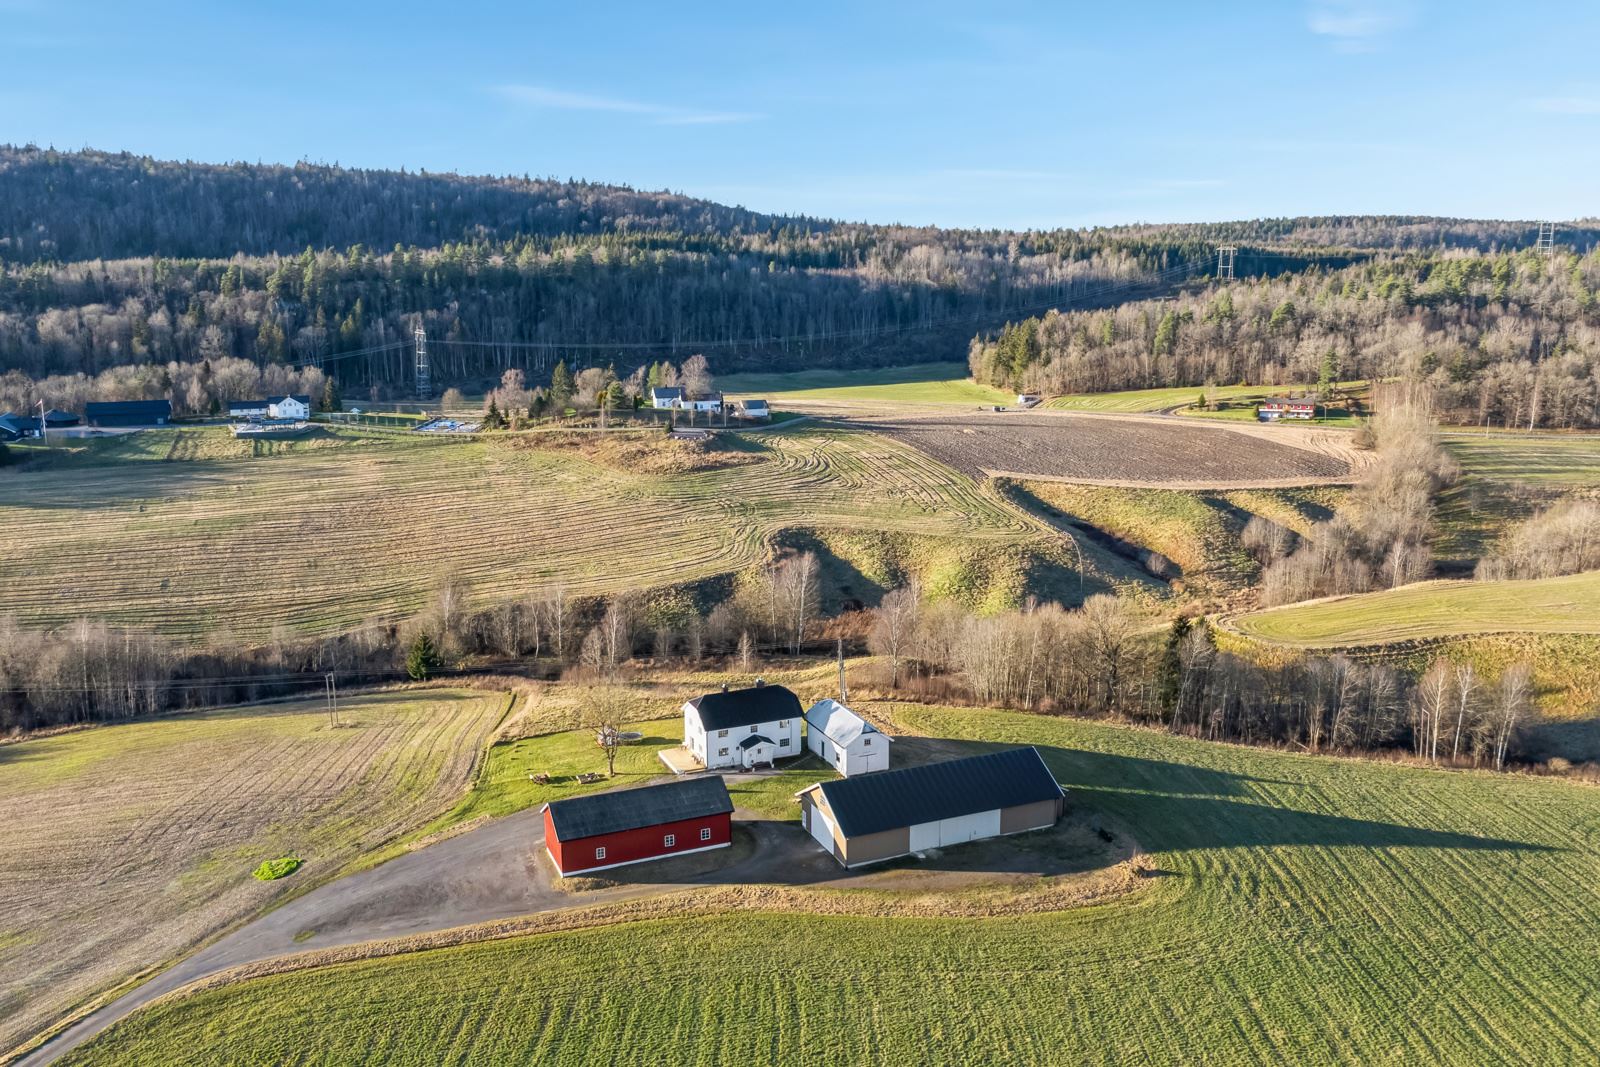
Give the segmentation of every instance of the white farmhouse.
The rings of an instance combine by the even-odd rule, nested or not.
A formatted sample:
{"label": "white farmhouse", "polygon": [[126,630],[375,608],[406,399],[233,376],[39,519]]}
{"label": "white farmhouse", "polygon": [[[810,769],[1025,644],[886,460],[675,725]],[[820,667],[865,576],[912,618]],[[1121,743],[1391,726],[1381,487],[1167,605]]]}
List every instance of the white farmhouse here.
{"label": "white farmhouse", "polygon": [[889,748],[891,739],[844,705],[831,698],[826,698],[813,705],[805,714],[807,748],[847,777],[888,769],[890,760]]}
{"label": "white farmhouse", "polygon": [[657,386],[652,388],[650,392],[651,406],[655,409],[676,409],[680,407],[683,397],[683,389],[676,387]]}
{"label": "white farmhouse", "polygon": [[305,419],[310,417],[310,396],[276,396],[268,398],[268,417],[275,419]]}
{"label": "white farmhouse", "polygon": [[801,755],[802,708],[798,699],[788,688],[778,685],[767,685],[759,678],[752,687],[731,691],[727,689],[695,698],[684,704],[684,746],[708,769],[731,768],[746,769]]}

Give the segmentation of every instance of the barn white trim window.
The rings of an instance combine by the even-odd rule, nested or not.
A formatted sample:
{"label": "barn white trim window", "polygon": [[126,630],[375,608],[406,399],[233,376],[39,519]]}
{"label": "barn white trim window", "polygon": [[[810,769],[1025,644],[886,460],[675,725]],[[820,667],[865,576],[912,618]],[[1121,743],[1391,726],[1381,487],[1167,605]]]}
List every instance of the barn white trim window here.
{"label": "barn white trim window", "polygon": [[670,848],[675,847],[676,842],[676,838],[675,834],[665,834],[663,840],[663,847]]}
{"label": "barn white trim window", "polygon": [[710,841],[712,834],[711,827],[705,827],[700,829],[699,833],[701,842]]}
{"label": "barn white trim window", "polygon": [[605,846],[597,846],[595,849],[595,860],[602,860],[606,858],[606,853],[607,851]]}

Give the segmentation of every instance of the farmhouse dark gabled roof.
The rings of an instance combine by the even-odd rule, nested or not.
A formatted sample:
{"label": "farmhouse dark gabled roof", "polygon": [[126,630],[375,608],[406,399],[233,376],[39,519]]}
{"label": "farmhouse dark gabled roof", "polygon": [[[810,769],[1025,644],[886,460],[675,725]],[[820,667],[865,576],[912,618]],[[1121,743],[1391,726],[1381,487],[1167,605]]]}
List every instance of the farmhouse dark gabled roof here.
{"label": "farmhouse dark gabled roof", "polygon": [[678,399],[682,397],[684,391],[679,387],[671,387],[660,386],[651,388],[652,398],[667,399]]}
{"label": "farmhouse dark gabled roof", "polygon": [[760,734],[753,734],[747,736],[739,742],[737,747],[741,749],[747,749],[753,747],[758,744],[765,744],[770,745],[774,744],[772,739]]}
{"label": "farmhouse dark gabled roof", "polygon": [[310,402],[310,395],[278,395],[276,396],[269,396],[265,402],[269,405],[276,404],[288,399],[293,399],[309,406]]}
{"label": "farmhouse dark gabled roof", "polygon": [[700,717],[702,728],[709,731],[802,717],[803,712],[799,700],[793,692],[781,685],[761,685],[743,689],[707,694],[689,701],[690,706],[696,709]]}
{"label": "farmhouse dark gabled roof", "polygon": [[557,839],[563,842],[732,812],[733,806],[721,776],[706,776],[640,788],[629,789],[553,801],[546,805]]}
{"label": "farmhouse dark gabled roof", "polygon": [[818,786],[845,837],[858,836],[971,814],[1061,798],[1063,792],[1036,749],[1030,746],[966,758],[825,782]]}

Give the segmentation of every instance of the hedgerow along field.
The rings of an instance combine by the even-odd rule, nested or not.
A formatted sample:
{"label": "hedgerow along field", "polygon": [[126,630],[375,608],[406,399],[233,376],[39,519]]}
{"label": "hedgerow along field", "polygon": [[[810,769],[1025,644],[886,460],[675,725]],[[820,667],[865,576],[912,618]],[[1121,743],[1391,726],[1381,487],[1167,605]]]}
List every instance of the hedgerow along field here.
{"label": "hedgerow along field", "polygon": [[1023,916],[951,919],[746,913],[643,922],[452,948],[259,979],[160,1004],[127,1019],[64,1061],[76,1065],[274,1061],[289,1055],[299,1064],[588,1063],[597,1047],[615,1064],[1010,1063],[1299,1064],[1588,1063],[1600,1038],[1600,1004],[1589,994],[1600,956],[1592,931],[1600,917],[1600,791],[1560,780],[1441,771],[1189,741],[1156,732],[1008,713],[883,704],[903,733],[1040,746],[1074,806],[1098,811],[1114,830],[1136,836],[1155,872],[1132,894],[1089,908]]}
{"label": "hedgerow along field", "polygon": [[[861,430],[801,426],[793,430],[731,438],[729,452],[661,471],[596,460],[580,449],[537,447],[542,437],[444,441],[389,435],[335,437],[337,446],[291,450],[264,458],[168,458],[175,434],[198,435],[189,450],[210,456],[236,447],[224,429],[149,432],[71,462],[0,472],[0,608],[28,626],[54,626],[85,617],[187,637],[224,633],[259,641],[281,626],[288,634],[317,635],[410,616],[423,607],[447,568],[469,584],[475,607],[558,587],[571,596],[685,583],[742,570],[764,556],[774,534],[795,527],[896,531],[957,541],[976,548],[1049,549],[1060,539],[985,488],[907,445]],[[639,437],[651,448],[692,456],[694,446],[652,434]]]}
{"label": "hedgerow along field", "polygon": [[[355,859],[418,827],[459,799],[508,700],[504,694],[442,689],[354,695],[341,701],[341,727],[332,727],[319,701],[264,705],[59,734],[0,746],[0,976],[0,1054],[80,1002],[168,959],[288,893],[325,879]],[[288,856],[303,861],[291,878],[261,882],[252,875],[260,863]]]}
{"label": "hedgerow along field", "polygon": [[1331,648],[1504,632],[1600,634],[1600,571],[1547,579],[1487,582],[1446,580],[1417,583],[1394,589],[1285,606],[1244,615],[1232,621],[1234,628],[1251,637],[1308,648]]}

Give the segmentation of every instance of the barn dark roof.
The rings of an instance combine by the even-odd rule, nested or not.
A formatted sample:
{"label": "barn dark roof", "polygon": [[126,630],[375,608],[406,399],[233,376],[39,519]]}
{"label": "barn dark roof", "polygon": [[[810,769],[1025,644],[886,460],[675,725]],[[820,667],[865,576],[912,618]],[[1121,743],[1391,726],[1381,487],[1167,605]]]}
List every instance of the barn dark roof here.
{"label": "barn dark roof", "polygon": [[163,418],[170,417],[171,405],[169,401],[163,400],[148,400],[109,402],[92,402],[85,405],[85,413],[87,417],[106,416],[147,416],[153,418]]}
{"label": "barn dark roof", "polygon": [[802,717],[803,710],[797,697],[792,691],[781,685],[759,685],[743,689],[706,694],[688,702],[699,712],[702,727],[709,731]]}
{"label": "barn dark roof", "polygon": [[564,842],[678,821],[733,812],[733,806],[721,776],[706,776],[651,786],[589,795],[550,802],[547,806],[557,839]]}
{"label": "barn dark roof", "polygon": [[1035,748],[1030,746],[977,756],[825,782],[819,786],[845,837],[858,836],[949,818],[1061,798],[1064,794]]}
{"label": "barn dark roof", "polygon": [[78,420],[77,416],[59,409],[52,408],[45,412],[43,418],[47,425],[75,424]]}

